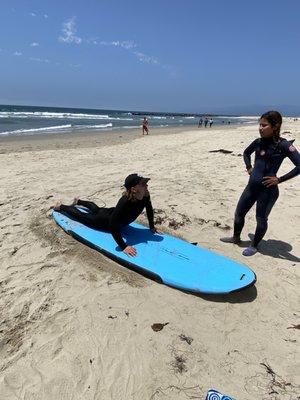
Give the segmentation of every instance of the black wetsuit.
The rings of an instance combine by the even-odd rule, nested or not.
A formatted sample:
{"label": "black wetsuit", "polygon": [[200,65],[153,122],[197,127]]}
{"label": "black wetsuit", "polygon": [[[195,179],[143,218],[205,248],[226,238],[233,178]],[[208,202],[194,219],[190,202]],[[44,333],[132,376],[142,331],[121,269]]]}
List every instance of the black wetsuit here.
{"label": "black wetsuit", "polygon": [[244,159],[247,169],[252,168],[251,161],[251,154],[255,151],[255,162],[247,185],[239,200],[235,213],[234,230],[234,236],[239,237],[243,228],[245,216],[256,201],[256,215],[257,225],[253,241],[252,246],[256,247],[265,235],[268,226],[267,221],[272,208],[278,198],[279,194],[278,186],[272,186],[268,188],[262,184],[263,177],[276,175],[285,157],[287,157],[292,161],[295,166],[290,172],[279,178],[279,183],[286,181],[296,176],[300,173],[300,154],[292,144],[294,143],[281,138],[275,143],[273,139],[269,140],[258,138],[247,147],[244,152]]}
{"label": "black wetsuit", "polygon": [[77,204],[88,208],[90,212],[86,213],[74,206],[61,205],[60,210],[65,213],[86,225],[95,229],[106,230],[110,232],[121,249],[124,250],[127,246],[121,235],[121,228],[133,222],[142,212],[145,207],[150,229],[154,228],[154,215],[150,197],[151,196],[145,197],[141,200],[129,200],[124,194],[120,199],[115,207],[110,208],[98,207],[95,203],[83,200],[79,200]]}

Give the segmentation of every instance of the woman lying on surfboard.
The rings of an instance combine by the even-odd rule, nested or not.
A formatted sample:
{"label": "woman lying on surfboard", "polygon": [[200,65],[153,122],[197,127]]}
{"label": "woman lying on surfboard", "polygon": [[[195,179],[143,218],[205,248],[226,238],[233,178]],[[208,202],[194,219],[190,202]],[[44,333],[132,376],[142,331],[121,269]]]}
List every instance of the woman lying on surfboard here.
{"label": "woman lying on surfboard", "polygon": [[[98,207],[95,203],[75,198],[71,206],[58,203],[53,207],[54,210],[64,212],[78,221],[92,228],[109,231],[123,252],[130,256],[136,256],[137,253],[135,248],[126,244],[121,235],[121,228],[133,222],[142,212],[145,207],[150,229],[154,233],[158,232],[154,226],[154,215],[147,183],[151,178],[145,178],[135,173],[126,177],[124,185],[126,189],[116,206],[111,208]],[[89,213],[85,213],[75,206],[78,205],[88,208]]]}
{"label": "woman lying on surfboard", "polygon": [[[239,244],[240,240],[240,235],[244,225],[245,216],[256,201],[256,215],[257,225],[254,237],[250,246],[243,251],[243,255],[248,256],[254,255],[257,251],[257,246],[263,238],[267,230],[268,224],[268,217],[279,195],[278,185],[296,176],[300,173],[300,154],[293,145],[293,141],[289,141],[280,137],[280,130],[282,122],[282,117],[280,113],[276,111],[269,111],[261,116],[259,124],[259,132],[261,137],[252,142],[244,151],[244,160],[248,174],[250,175],[249,182],[239,200],[235,213],[233,237],[221,238],[223,242]],[[281,177],[277,177],[276,175],[283,161],[287,156],[295,166],[291,171]],[[254,167],[252,167],[251,160],[251,154],[255,152],[255,158]]]}

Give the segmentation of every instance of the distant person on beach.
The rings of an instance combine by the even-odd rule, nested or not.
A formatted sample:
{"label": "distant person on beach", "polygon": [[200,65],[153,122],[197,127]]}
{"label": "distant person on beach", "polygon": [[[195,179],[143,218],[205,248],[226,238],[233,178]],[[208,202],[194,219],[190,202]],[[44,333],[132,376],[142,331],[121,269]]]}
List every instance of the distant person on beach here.
{"label": "distant person on beach", "polygon": [[[250,246],[243,251],[243,256],[252,256],[257,252],[257,248],[260,242],[263,238],[268,228],[268,217],[279,195],[278,185],[296,176],[300,173],[300,154],[293,145],[293,141],[288,141],[280,136],[280,132],[282,121],[282,117],[280,113],[276,111],[268,111],[261,116],[259,124],[259,129],[260,137],[253,141],[244,151],[244,160],[248,174],[250,175],[249,181],[238,202],[235,213],[234,226],[234,232],[232,237],[220,238],[224,242],[237,244],[241,241],[240,237],[244,224],[246,215],[256,202],[256,218],[257,224],[254,237]],[[276,175],[283,161],[287,156],[295,166],[291,171],[280,177]],[[251,156],[255,151],[255,156],[254,167],[252,167]]]}
{"label": "distant person on beach", "polygon": [[[153,233],[157,233],[154,223],[154,215],[147,183],[151,178],[145,178],[135,173],[126,177],[124,185],[126,190],[118,202],[116,206],[111,208],[99,207],[93,202],[82,200],[76,197],[71,205],[65,205],[58,201],[53,208],[56,211],[65,213],[80,222],[92,228],[102,230],[106,230],[110,232],[116,242],[123,252],[129,256],[136,256],[137,253],[135,248],[126,244],[121,235],[121,228],[130,224],[140,215],[145,207],[150,229]],[[89,213],[84,212],[77,208],[76,205],[86,207],[89,211]]]}
{"label": "distant person on beach", "polygon": [[202,117],[199,119],[198,128],[201,126],[202,128],[203,122],[203,118]]}
{"label": "distant person on beach", "polygon": [[211,127],[213,123],[213,119],[211,117],[209,121],[209,126]]}
{"label": "distant person on beach", "polygon": [[206,117],[204,121],[204,125],[206,129],[208,122],[208,118]]}
{"label": "distant person on beach", "polygon": [[142,134],[144,135],[146,131],[147,136],[149,133],[149,123],[147,118],[145,116],[142,123]]}

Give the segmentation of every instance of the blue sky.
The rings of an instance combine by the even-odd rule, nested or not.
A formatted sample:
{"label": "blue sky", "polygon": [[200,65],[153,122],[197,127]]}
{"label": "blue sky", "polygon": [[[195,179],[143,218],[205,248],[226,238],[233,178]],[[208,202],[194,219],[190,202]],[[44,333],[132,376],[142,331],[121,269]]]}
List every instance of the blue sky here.
{"label": "blue sky", "polygon": [[0,71],[1,81],[0,104],[12,104],[164,111],[204,112],[232,106],[251,106],[257,104],[283,105],[288,104],[300,106],[300,22],[300,0],[254,0],[250,1],[234,0],[189,0],[185,1],[173,0],[118,0],[86,0],[60,1],[52,0],[26,1],[2,0],[0,19]]}

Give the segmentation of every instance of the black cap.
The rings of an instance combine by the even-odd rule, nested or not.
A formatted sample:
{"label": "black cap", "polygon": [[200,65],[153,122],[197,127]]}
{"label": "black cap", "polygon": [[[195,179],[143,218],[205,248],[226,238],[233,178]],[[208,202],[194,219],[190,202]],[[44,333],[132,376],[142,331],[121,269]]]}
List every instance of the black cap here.
{"label": "black cap", "polygon": [[142,182],[142,181],[147,182],[151,179],[149,178],[145,178],[140,175],[136,173],[132,174],[131,174],[126,177],[124,185],[127,190],[128,190],[133,187],[137,185]]}

